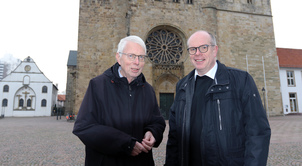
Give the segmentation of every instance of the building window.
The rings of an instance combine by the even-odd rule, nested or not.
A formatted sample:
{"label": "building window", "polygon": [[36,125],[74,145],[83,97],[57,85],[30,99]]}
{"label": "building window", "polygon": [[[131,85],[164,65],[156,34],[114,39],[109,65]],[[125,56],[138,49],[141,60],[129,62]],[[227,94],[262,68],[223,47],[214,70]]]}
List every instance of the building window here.
{"label": "building window", "polygon": [[41,102],[41,107],[46,107],[47,103],[46,99],[43,99]]}
{"label": "building window", "polygon": [[181,37],[177,34],[167,29],[161,29],[153,31],[146,40],[147,53],[148,57],[153,63],[158,64],[164,65],[177,64],[180,60],[182,56],[183,50],[183,43]]}
{"label": "building window", "polygon": [[291,112],[296,112],[297,110],[297,102],[296,93],[289,93],[290,107]]}
{"label": "building window", "polygon": [[193,0],[187,0],[187,4],[193,4]]}
{"label": "building window", "polygon": [[47,86],[43,86],[42,89],[42,93],[47,93]]}
{"label": "building window", "polygon": [[178,4],[179,0],[173,0],[173,2],[177,2]]}
{"label": "building window", "polygon": [[288,86],[295,86],[294,73],[294,71],[287,71],[287,80]]}
{"label": "building window", "polygon": [[2,103],[2,107],[7,107],[8,103],[8,100],[7,99],[3,99]]}
{"label": "building window", "polygon": [[28,99],[27,102],[27,107],[31,107],[31,99]]}
{"label": "building window", "polygon": [[21,99],[19,101],[19,107],[23,107],[24,103],[24,101],[25,100]]}
{"label": "building window", "polygon": [[248,5],[249,4],[252,4],[253,3],[252,0],[247,0]]}
{"label": "building window", "polygon": [[9,92],[9,86],[7,85],[6,84],[3,88],[3,92]]}

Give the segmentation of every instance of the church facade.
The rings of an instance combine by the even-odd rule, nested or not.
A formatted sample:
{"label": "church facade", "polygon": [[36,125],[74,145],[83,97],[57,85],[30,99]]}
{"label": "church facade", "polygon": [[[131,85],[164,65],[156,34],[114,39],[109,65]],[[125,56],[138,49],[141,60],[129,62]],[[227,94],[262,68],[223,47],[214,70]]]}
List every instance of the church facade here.
{"label": "church facade", "polygon": [[276,52],[271,7],[270,0],[169,0],[131,0],[127,1],[113,0],[80,0],[79,27],[77,61],[76,71],[73,74],[75,78],[74,93],[72,98],[75,102],[73,110],[76,114],[79,109],[90,79],[102,73],[108,68],[116,62],[115,57],[118,43],[120,39],[129,35],[136,35],[141,37],[146,42],[148,60],[145,65],[143,72],[147,80],[154,88],[163,115],[167,118],[169,113],[169,108],[174,100],[176,83],[193,69],[186,50],[187,46],[186,42],[189,36],[198,30],[205,30],[211,32],[216,36],[219,49],[217,59],[228,66],[237,68],[247,71],[253,76],[263,100],[268,115],[279,115],[282,113],[278,60]]}
{"label": "church facade", "polygon": [[56,102],[56,98],[58,90],[56,86],[42,73],[31,57],[27,57],[12,72],[0,81],[0,86],[1,90],[0,97],[1,105],[0,112],[2,117],[7,117],[46,116],[51,116],[51,112],[53,107]]}

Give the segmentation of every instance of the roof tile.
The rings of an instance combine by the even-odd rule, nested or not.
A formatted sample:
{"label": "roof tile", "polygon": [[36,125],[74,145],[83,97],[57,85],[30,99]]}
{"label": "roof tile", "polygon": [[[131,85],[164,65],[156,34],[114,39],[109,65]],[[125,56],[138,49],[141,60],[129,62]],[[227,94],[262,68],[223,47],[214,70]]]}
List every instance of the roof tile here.
{"label": "roof tile", "polygon": [[302,68],[302,49],[298,49],[280,48],[276,48],[277,52],[277,55],[279,59],[279,66],[282,67],[298,68]]}

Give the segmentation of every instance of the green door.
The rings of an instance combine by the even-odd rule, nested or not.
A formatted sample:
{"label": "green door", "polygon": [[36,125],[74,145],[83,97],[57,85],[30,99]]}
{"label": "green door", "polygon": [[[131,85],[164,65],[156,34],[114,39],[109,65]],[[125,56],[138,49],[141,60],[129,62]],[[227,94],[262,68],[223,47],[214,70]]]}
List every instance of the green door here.
{"label": "green door", "polygon": [[163,116],[167,121],[169,118],[169,110],[172,104],[173,104],[174,98],[174,93],[160,93],[160,109]]}

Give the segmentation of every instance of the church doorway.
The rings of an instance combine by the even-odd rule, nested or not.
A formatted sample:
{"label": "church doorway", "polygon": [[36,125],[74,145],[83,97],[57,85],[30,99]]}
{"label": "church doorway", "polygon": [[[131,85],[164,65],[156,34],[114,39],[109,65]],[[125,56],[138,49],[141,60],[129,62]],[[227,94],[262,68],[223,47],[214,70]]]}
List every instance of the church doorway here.
{"label": "church doorway", "polygon": [[160,107],[161,113],[164,118],[164,119],[168,120],[169,118],[169,110],[172,104],[173,104],[174,98],[174,93],[160,93]]}
{"label": "church doorway", "polygon": [[161,112],[164,118],[167,120],[169,119],[169,110],[174,100],[175,88],[177,83],[184,75],[184,62],[187,57],[187,53],[183,50],[186,50],[185,39],[185,34],[175,27],[168,25],[160,25],[150,30],[147,36],[145,41],[147,50],[147,56],[149,60],[152,64],[152,85],[155,91],[156,97],[158,101]]}

